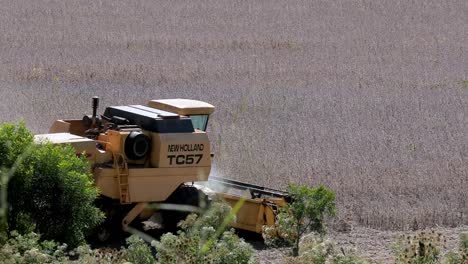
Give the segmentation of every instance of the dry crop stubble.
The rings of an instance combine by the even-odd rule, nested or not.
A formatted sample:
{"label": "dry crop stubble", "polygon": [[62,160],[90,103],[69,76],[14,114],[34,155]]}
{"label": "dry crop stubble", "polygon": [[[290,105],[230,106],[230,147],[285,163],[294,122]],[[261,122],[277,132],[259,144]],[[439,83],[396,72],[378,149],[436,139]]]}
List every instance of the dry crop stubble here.
{"label": "dry crop stubble", "polygon": [[466,120],[468,93],[465,82],[468,78],[467,66],[466,1],[305,1],[214,1],[206,0],[184,1],[150,1],[128,2],[104,0],[98,1],[46,1],[20,0],[1,4],[0,29],[0,63],[1,121],[24,119],[34,132],[46,132],[53,119],[79,117],[84,111],[90,112],[89,98],[96,94],[103,98],[102,105],[129,104],[145,104],[149,99],[182,97],[206,100],[218,107],[209,127],[217,171],[223,176],[283,189],[289,181],[308,184],[324,183],[336,191],[340,214],[366,226],[387,229],[397,229],[438,225],[454,226],[468,223],[468,200]]}

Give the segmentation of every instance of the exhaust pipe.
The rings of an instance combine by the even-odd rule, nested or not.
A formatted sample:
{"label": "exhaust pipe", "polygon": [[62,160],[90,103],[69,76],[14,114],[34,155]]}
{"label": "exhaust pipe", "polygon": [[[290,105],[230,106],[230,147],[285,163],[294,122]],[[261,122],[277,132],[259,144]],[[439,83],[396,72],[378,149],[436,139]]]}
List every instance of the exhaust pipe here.
{"label": "exhaust pipe", "polygon": [[92,99],[92,107],[93,111],[92,118],[92,127],[96,127],[97,114],[97,110],[99,106],[99,97],[95,96]]}

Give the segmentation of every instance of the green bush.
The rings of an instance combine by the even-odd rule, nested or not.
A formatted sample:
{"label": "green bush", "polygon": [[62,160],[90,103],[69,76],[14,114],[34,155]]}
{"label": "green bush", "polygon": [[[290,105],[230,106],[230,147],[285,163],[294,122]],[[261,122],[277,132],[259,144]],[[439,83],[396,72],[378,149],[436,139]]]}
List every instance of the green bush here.
{"label": "green bush", "polygon": [[267,226],[263,227],[263,234],[265,242],[269,245],[278,245],[287,244],[293,246],[293,255],[298,257],[299,251],[299,242],[301,237],[308,232],[313,231],[323,234],[325,230],[323,221],[325,217],[335,215],[335,193],[329,189],[321,185],[317,187],[313,188],[307,186],[291,185],[287,188],[292,200],[288,205],[282,208],[276,218],[275,225],[270,227]]}
{"label": "green bush", "polygon": [[460,243],[458,252],[449,251],[443,258],[441,252],[441,248],[444,247],[446,240],[442,234],[430,229],[430,231],[424,230],[411,235],[401,235],[393,245],[393,252],[395,256],[395,263],[416,264],[447,263],[448,264],[464,264],[468,263],[468,233],[464,233],[460,234]]}
{"label": "green bush", "polygon": [[445,244],[445,239],[441,233],[437,233],[433,231],[420,231],[413,235],[404,235],[399,237],[396,243],[393,248],[394,253],[396,258],[396,263],[425,264],[436,263],[440,263],[440,255],[441,247]]}
{"label": "green bush", "polygon": [[253,251],[252,247],[237,236],[233,230],[223,231],[223,227],[227,219],[230,215],[231,208],[227,205],[223,203],[215,202],[207,212],[201,216],[194,214],[189,215],[186,219],[179,224],[181,230],[175,235],[171,233],[164,234],[159,242],[152,243],[156,247],[158,262],[163,263],[224,263],[228,264],[233,263],[253,263]]}
{"label": "green bush", "polygon": [[16,232],[11,232],[11,238],[0,248],[0,263],[16,263],[20,264],[25,263],[63,263],[68,261],[65,251],[66,251],[66,245],[60,245],[51,241],[44,241],[40,242],[40,236],[34,233],[30,233],[26,235],[21,235]]}
{"label": "green bush", "polygon": [[[53,241],[41,240],[39,235],[35,233],[30,233],[25,235],[21,235],[17,232],[13,231],[10,238],[4,243],[0,249],[0,263],[11,264],[49,263],[68,263],[93,264],[98,263],[102,264],[127,263],[127,250],[123,249],[122,250],[102,249],[91,250],[88,245],[83,245],[73,250],[68,251],[66,244],[59,244]],[[133,262],[136,264],[139,262]]]}
{"label": "green bush", "polygon": [[462,260],[462,259],[459,254],[456,253],[452,251],[448,252],[445,257],[447,258],[446,259],[445,263],[448,264],[465,264]]}
{"label": "green bush", "polygon": [[445,263],[450,264],[464,264],[468,263],[468,233],[464,233],[460,234],[460,241],[458,254],[457,252],[449,252],[446,256]]}
{"label": "green bush", "polygon": [[24,163],[21,162],[29,153],[30,146],[33,139],[32,135],[26,128],[22,122],[18,125],[7,123],[0,126],[0,204],[0,243],[2,244],[6,241],[7,235],[7,212],[8,210],[7,195],[8,180],[13,176],[15,172],[24,170]]}
{"label": "green bush", "polygon": [[70,146],[59,146],[48,143],[34,144],[32,134],[25,128],[24,124],[15,124],[5,123],[0,126],[0,164],[2,176],[8,178],[8,225],[10,230],[17,230],[21,233],[27,233],[33,231],[40,233],[44,239],[66,242],[72,247],[84,242],[84,237],[101,222],[104,216],[93,204],[98,194],[97,188],[93,186],[93,179],[90,173],[89,167],[85,159],[77,157],[74,149]]}
{"label": "green bush", "polygon": [[460,253],[463,253],[465,257],[468,257],[468,232],[460,234],[460,245],[459,247]]}
{"label": "green bush", "polygon": [[12,168],[17,160],[27,149],[31,145],[33,141],[33,136],[25,126],[24,123],[15,124],[11,123],[4,123],[0,125],[0,167],[2,167],[2,172],[7,172],[3,170]]}
{"label": "green bush", "polygon": [[151,251],[151,248],[140,238],[136,235],[133,235],[126,239],[128,247],[126,250],[128,260],[132,263],[139,264],[152,264],[156,262],[154,257]]}
{"label": "green bush", "polygon": [[184,220],[179,223],[180,230],[177,234],[169,233],[164,234],[159,241],[154,241],[150,244],[156,249],[156,259],[153,253],[151,246],[146,243],[137,235],[133,235],[127,239],[128,247],[121,251],[128,261],[135,264],[166,263],[208,263],[231,264],[254,263],[253,256],[253,248],[237,236],[233,230],[225,231],[223,227],[228,223],[227,219],[231,217],[233,213],[227,204],[219,202],[213,202],[209,210],[201,216],[195,214],[191,214]]}
{"label": "green bush", "polygon": [[368,262],[350,253],[345,254],[343,250],[337,250],[336,244],[332,240],[324,238],[325,237],[317,234],[311,233],[302,238],[300,242],[300,247],[298,256],[294,257],[288,257],[284,259],[283,264],[300,264],[304,263],[323,264],[364,264]]}

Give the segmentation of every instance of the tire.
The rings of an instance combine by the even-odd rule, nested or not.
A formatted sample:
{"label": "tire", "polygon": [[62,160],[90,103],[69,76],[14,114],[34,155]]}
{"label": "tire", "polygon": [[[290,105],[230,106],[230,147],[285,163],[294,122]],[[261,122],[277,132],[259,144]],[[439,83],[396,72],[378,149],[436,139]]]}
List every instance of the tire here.
{"label": "tire", "polygon": [[[188,205],[199,207],[203,210],[207,208],[209,203],[209,200],[207,195],[193,186],[181,186],[173,192],[165,202],[165,203],[169,204],[173,204]],[[168,210],[163,213],[163,223],[165,228],[169,231],[173,231],[177,230],[177,224],[181,221],[185,219],[191,212],[181,211]]]}
{"label": "tire", "polygon": [[96,206],[104,213],[106,218],[103,223],[96,228],[90,237],[91,241],[98,244],[104,244],[117,238],[123,233],[121,225],[122,215],[122,209],[119,203],[107,197],[99,197],[95,202]]}

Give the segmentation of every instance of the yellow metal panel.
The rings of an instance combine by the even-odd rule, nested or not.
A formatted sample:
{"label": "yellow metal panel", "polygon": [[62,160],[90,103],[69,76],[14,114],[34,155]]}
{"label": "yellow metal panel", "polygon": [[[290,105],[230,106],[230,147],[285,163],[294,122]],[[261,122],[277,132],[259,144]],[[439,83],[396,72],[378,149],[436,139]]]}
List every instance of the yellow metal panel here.
{"label": "yellow metal panel", "polygon": [[113,130],[109,130],[107,133],[107,137],[106,138],[109,144],[106,144],[106,150],[115,153],[123,153],[124,149],[124,145],[122,141],[122,136],[120,132],[118,131]]}
{"label": "yellow metal panel", "polygon": [[127,232],[128,226],[141,212],[143,212],[148,205],[148,203],[137,203],[127,214],[122,221],[122,229]]}
{"label": "yellow metal panel", "polygon": [[68,123],[62,120],[56,120],[54,122],[49,130],[49,133],[54,133],[69,132],[70,130],[70,123]]}
{"label": "yellow metal panel", "polygon": [[173,167],[205,167],[211,165],[210,145],[207,133],[198,131],[193,133],[171,133],[165,134],[155,133],[151,133],[152,146],[151,155],[151,165],[154,167],[164,168]]}
{"label": "yellow metal panel", "polygon": [[84,136],[84,133],[87,129],[81,119],[71,119],[69,120],[56,120],[53,124],[49,130],[49,133],[68,132],[75,135]]}
{"label": "yellow metal panel", "polygon": [[[254,232],[261,233],[261,227],[263,224],[263,199],[258,198],[256,199],[245,199],[245,202],[239,210],[236,215],[236,221],[232,225],[233,227]],[[233,208],[236,204],[242,197],[223,193],[217,193]],[[260,225],[260,231],[259,227]]]}
{"label": "yellow metal panel", "polygon": [[[256,198],[254,199],[246,198],[244,204],[239,210],[236,215],[236,221],[232,225],[233,227],[249,231],[255,232],[261,234],[263,225],[271,226],[275,224],[276,216],[270,204],[277,205],[278,207],[282,207],[286,205],[284,198],[268,197],[266,198]],[[225,193],[217,193],[217,195],[224,199],[231,207],[234,207],[238,201],[243,198],[240,196],[227,194]]]}
{"label": "yellow metal panel", "polygon": [[158,109],[174,113],[181,115],[197,115],[210,114],[214,112],[214,106],[205,102],[195,100],[183,99],[165,99],[161,100],[151,100],[148,104],[148,106]]}
{"label": "yellow metal panel", "polygon": [[122,155],[124,157],[128,164],[144,164],[147,158],[146,158],[139,160],[133,160],[128,158],[125,153],[125,142],[129,134],[133,131],[137,131],[141,132],[145,134],[149,134],[147,132],[141,131],[137,129],[138,130],[124,130],[122,131],[108,130],[107,135],[100,135],[99,138],[100,140],[103,139],[106,141],[105,148],[106,146],[106,150],[118,155]]}
{"label": "yellow metal panel", "polygon": [[[128,179],[131,202],[158,202],[166,200],[169,195],[182,183],[186,182],[207,181],[211,167],[186,167],[184,168],[130,168]],[[113,199],[119,199],[118,181],[113,168],[96,168],[94,171],[95,179],[95,183],[100,189],[102,194]]]}
{"label": "yellow metal panel", "polygon": [[265,218],[265,207],[263,203],[259,206],[257,219],[255,232],[260,233],[262,233],[262,227],[265,223],[264,216]]}
{"label": "yellow metal panel", "polygon": [[266,221],[265,225],[269,226],[273,226],[275,223],[275,215],[271,207],[267,206],[265,206],[265,217]]}
{"label": "yellow metal panel", "polygon": [[67,132],[68,133],[60,133],[40,134],[34,136],[34,140],[39,143],[45,140],[54,144],[68,144],[72,146],[75,150],[77,155],[80,156],[84,152],[86,153],[85,157],[91,164],[91,165],[97,162],[100,163],[109,161],[112,156],[107,153],[96,148],[96,144],[95,141],[87,138],[72,134]]}

